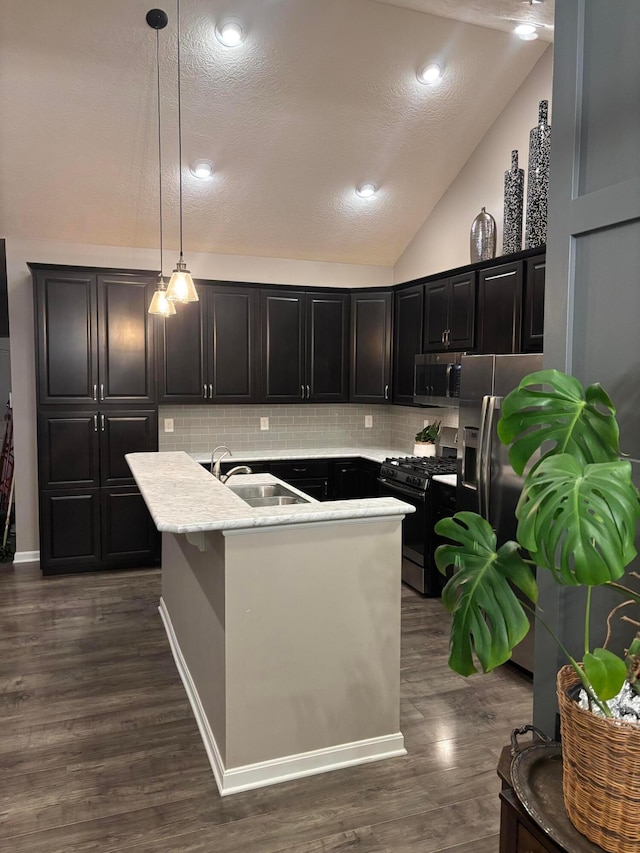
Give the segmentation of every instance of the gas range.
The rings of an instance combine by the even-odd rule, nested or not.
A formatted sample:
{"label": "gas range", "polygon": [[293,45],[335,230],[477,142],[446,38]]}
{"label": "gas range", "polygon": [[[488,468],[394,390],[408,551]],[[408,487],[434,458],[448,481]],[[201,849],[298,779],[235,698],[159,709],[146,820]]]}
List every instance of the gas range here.
{"label": "gas range", "polygon": [[431,479],[435,475],[456,474],[456,459],[426,457],[404,457],[402,458],[386,458],[381,466],[380,476],[386,480],[389,485],[396,484],[403,484],[420,491],[428,491]]}

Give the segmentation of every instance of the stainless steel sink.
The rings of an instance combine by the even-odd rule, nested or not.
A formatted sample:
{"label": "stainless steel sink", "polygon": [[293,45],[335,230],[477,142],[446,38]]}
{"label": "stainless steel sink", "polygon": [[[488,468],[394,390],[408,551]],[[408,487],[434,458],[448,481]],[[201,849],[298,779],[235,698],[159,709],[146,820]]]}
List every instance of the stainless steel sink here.
{"label": "stainless steel sink", "polygon": [[239,484],[233,484],[226,486],[248,504],[255,507],[289,505],[306,503],[311,501],[290,490],[285,486],[277,484],[249,485]]}

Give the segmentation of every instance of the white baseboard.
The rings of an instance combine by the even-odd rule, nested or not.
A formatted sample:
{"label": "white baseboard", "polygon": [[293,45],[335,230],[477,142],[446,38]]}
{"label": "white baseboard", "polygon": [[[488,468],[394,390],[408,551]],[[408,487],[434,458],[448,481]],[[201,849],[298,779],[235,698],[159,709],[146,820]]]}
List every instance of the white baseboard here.
{"label": "white baseboard", "polygon": [[403,735],[399,732],[383,736],[282,757],[271,760],[229,769],[225,768],[218,748],[187,665],[182,655],[165,603],[161,597],[159,609],[175,662],[194,714],[212,769],[217,786],[221,796],[365,763],[406,755]]}
{"label": "white baseboard", "polygon": [[40,551],[23,551],[21,552],[15,552],[13,560],[14,564],[23,563],[28,563],[35,562],[39,561],[40,557]]}

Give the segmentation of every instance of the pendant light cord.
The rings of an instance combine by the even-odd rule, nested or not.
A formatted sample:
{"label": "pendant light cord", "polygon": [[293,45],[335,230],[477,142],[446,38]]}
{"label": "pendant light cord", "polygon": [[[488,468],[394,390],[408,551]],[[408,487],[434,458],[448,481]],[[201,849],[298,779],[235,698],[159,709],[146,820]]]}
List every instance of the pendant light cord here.
{"label": "pendant light cord", "polygon": [[160,285],[163,285],[163,214],[162,191],[162,171],[161,116],[160,68],[159,49],[159,30],[156,28],[156,54],[157,76],[157,106],[158,128],[158,157],[159,179],[159,222],[160,226],[159,230],[160,260]]}
{"label": "pendant light cord", "polygon": [[182,176],[182,140],[181,117],[181,67],[180,44],[181,40],[180,31],[180,0],[176,0],[177,14],[177,60],[178,82],[177,94],[179,146],[179,228],[180,250],[180,260],[183,261],[183,199]]}

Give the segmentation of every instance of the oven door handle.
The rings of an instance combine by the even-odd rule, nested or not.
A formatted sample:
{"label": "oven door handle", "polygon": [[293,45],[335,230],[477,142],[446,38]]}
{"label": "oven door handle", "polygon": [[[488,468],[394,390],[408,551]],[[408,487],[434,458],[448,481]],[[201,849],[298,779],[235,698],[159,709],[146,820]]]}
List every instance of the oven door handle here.
{"label": "oven door handle", "polygon": [[424,503],[426,499],[424,492],[420,492],[409,487],[406,487],[398,483],[388,480],[385,478],[380,477],[376,480],[379,484],[384,486],[390,490],[411,498],[419,502]]}

